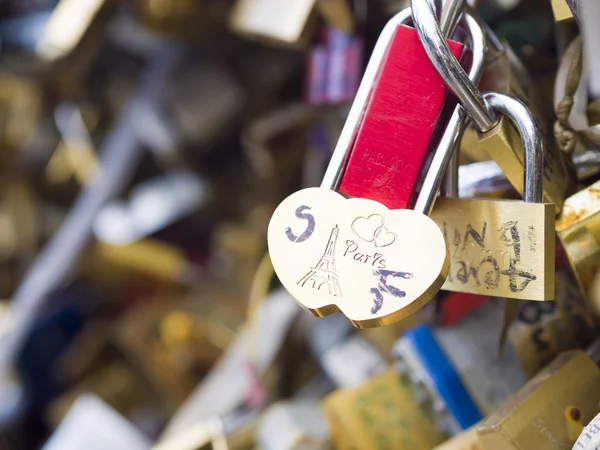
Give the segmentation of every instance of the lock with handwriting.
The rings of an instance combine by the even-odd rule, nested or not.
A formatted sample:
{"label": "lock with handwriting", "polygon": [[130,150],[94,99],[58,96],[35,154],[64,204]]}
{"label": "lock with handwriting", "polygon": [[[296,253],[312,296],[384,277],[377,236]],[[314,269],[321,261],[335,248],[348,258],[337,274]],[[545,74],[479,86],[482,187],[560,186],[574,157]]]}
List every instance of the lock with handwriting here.
{"label": "lock with handwriting", "polygon": [[[507,200],[486,200],[446,198],[437,200],[432,217],[442,229],[451,254],[451,270],[444,289],[452,291],[465,292],[519,299],[540,300],[554,300],[554,204],[540,202],[541,173],[535,170],[532,178],[526,178],[524,188],[526,202]],[[527,136],[527,128],[522,128],[523,139],[530,164],[539,165],[542,149],[539,134]],[[517,122],[526,117],[531,125],[536,121],[518,101],[502,94],[487,94],[488,99],[494,98],[497,103],[507,102],[522,110]]]}
{"label": "lock with handwriting", "polygon": [[497,115],[505,116],[518,129],[524,153],[523,196],[524,202],[483,200],[439,199],[431,216],[443,231],[451,254],[451,269],[444,289],[454,291],[506,297],[515,299],[554,300],[554,238],[555,204],[542,202],[544,148],[539,126],[527,107],[518,100],[505,94],[495,93],[482,94],[468,77],[456,59],[452,57],[440,30],[435,24],[435,14],[428,2],[413,1],[413,19],[428,56],[447,84],[457,96],[461,104],[479,130],[494,130],[504,122],[497,119]]}

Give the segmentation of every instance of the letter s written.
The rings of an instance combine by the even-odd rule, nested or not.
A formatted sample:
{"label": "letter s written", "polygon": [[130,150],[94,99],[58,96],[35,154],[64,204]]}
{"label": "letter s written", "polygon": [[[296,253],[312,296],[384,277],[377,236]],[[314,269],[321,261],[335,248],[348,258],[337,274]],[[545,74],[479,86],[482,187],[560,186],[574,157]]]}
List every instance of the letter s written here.
{"label": "letter s written", "polygon": [[306,230],[299,236],[296,236],[292,231],[290,227],[287,227],[285,230],[286,235],[291,242],[300,243],[306,241],[313,233],[315,229],[315,219],[313,215],[309,213],[305,213],[306,210],[310,211],[310,207],[303,205],[296,209],[295,214],[296,218],[307,220],[308,222]]}

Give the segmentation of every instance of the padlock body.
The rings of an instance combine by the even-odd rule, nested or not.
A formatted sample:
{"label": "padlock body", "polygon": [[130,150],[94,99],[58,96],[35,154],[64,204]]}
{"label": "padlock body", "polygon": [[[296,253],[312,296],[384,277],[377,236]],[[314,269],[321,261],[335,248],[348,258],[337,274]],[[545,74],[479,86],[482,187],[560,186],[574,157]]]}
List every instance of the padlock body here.
{"label": "padlock body", "polygon": [[476,200],[441,198],[436,203],[431,217],[442,230],[451,256],[450,273],[442,289],[450,291],[471,293],[525,300],[553,300],[555,292],[555,218],[554,205],[547,203],[533,204],[510,200]]}
{"label": "padlock body", "polygon": [[[517,66],[520,62],[508,44],[504,43],[503,51],[498,51],[492,48],[488,49],[484,69],[479,86],[480,92],[495,92],[507,94],[517,98],[527,105],[542,127],[549,121],[554,119],[554,115],[551,101],[544,99],[539,93],[537,87],[533,82],[524,68]],[[461,141],[460,154],[465,156],[471,161],[477,162],[490,160],[491,157],[480,142],[475,127],[469,127],[465,132]]]}
{"label": "padlock body", "polygon": [[557,218],[556,225],[557,234],[564,248],[568,261],[572,268],[581,291],[587,299],[590,295],[589,290],[593,284],[600,266],[600,181],[570,197],[566,201],[561,215]]}
{"label": "padlock body", "polygon": [[483,449],[519,450],[523,449],[552,450],[562,448],[572,448],[573,442],[566,425],[565,412],[569,406],[576,405],[587,422],[596,415],[600,398],[600,371],[593,360],[582,351],[577,350],[563,353],[544,368],[536,377],[532,379],[502,407],[482,421],[477,428],[478,439]]}
{"label": "padlock body", "polygon": [[[379,202],[391,209],[407,208],[414,198],[420,177],[426,169],[428,152],[442,114],[449,91],[429,60],[414,28],[400,25],[396,30],[388,49],[369,99],[352,148],[349,153],[339,187],[339,191],[354,197],[368,198]],[[461,59],[465,45],[449,40],[448,44],[454,56]]]}

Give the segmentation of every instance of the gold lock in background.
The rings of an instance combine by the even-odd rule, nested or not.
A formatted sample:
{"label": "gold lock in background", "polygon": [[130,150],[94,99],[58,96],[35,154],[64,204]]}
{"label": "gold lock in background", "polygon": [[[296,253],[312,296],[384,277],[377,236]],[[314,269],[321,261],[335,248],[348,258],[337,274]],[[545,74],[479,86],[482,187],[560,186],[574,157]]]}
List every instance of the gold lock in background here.
{"label": "gold lock in background", "polygon": [[573,351],[562,354],[544,369],[510,400],[495,413],[484,420],[477,429],[477,434],[483,450],[519,450],[532,448],[541,449],[570,448],[574,443],[574,439],[570,436],[564,413],[566,409],[572,405],[578,408],[584,418],[591,418],[595,416],[600,406],[600,370],[594,361],[581,351]]}

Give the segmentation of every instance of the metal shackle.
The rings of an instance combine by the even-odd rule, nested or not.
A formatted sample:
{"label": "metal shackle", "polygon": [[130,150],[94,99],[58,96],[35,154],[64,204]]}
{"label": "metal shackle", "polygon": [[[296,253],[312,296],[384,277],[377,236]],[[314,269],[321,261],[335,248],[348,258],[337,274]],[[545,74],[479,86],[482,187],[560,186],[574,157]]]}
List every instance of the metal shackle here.
{"label": "metal shackle", "polygon": [[[411,8],[406,8],[391,18],[383,29],[375,46],[343,128],[320,186],[325,189],[336,190],[343,171],[348,152],[353,143],[373,86],[377,77],[381,65],[387,53],[388,47],[398,26],[409,23],[411,16]],[[473,27],[473,35],[468,36],[473,46],[473,68],[483,65],[485,57],[484,51],[485,44],[482,37],[483,33],[480,27]],[[466,13],[463,20],[467,23],[476,24],[475,18]],[[474,48],[482,41],[481,50]]]}
{"label": "metal shackle", "polygon": [[440,10],[439,8],[439,26],[443,36],[452,36],[458,24],[460,16],[463,14],[466,6],[466,0],[444,0]]}
{"label": "metal shackle", "polygon": [[[417,198],[414,209],[419,212],[428,215],[432,209],[450,161],[468,124],[468,118],[465,110],[461,105],[457,105],[437,146],[428,171],[424,178],[421,190]],[[463,19],[465,28],[470,38],[472,55],[472,62],[468,76],[471,82],[478,84],[483,72],[487,50],[486,35],[479,23],[472,15],[465,14]]]}
{"label": "metal shackle", "polygon": [[508,117],[519,133],[523,145],[524,157],[523,201],[527,203],[542,203],[542,186],[543,180],[542,175],[544,160],[544,151],[542,135],[537,121],[528,108],[519,100],[509,95],[492,92],[483,94],[484,99],[491,109],[497,113]]}
{"label": "metal shackle", "polygon": [[414,26],[418,33],[424,48],[431,62],[448,87],[457,97],[479,131],[486,132],[493,128],[497,121],[494,112],[486,103],[476,84],[472,82],[462,66],[452,54],[446,41],[443,36],[437,21],[433,5],[428,0],[411,0],[411,8]]}

